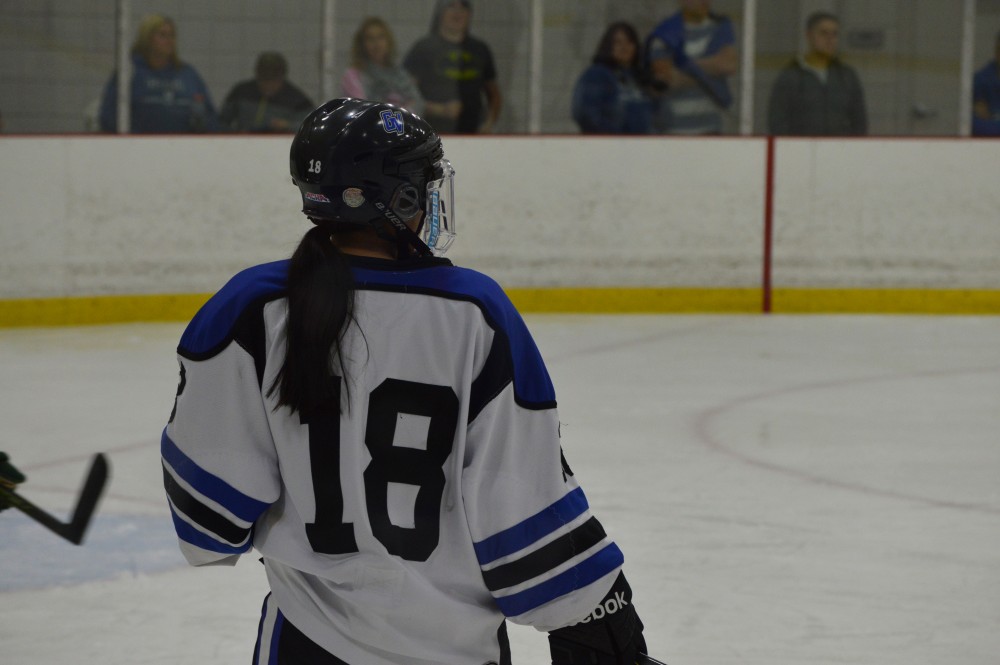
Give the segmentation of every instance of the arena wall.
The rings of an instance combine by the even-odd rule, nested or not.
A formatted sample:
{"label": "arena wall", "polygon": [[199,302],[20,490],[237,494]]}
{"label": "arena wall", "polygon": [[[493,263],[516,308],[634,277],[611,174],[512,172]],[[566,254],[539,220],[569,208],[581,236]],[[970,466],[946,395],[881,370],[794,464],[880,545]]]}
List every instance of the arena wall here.
{"label": "arena wall", "polygon": [[[450,254],[455,262],[492,274],[526,309],[553,311],[885,311],[1000,312],[1000,191],[995,184],[1000,142],[952,139],[775,139],[769,168],[768,138],[600,138],[518,137],[446,137],[444,148],[456,167],[458,238]],[[183,318],[239,268],[289,255],[308,225],[287,172],[289,137],[111,137],[65,136],[0,138],[0,326]],[[772,198],[768,198],[768,168],[773,175]]]}

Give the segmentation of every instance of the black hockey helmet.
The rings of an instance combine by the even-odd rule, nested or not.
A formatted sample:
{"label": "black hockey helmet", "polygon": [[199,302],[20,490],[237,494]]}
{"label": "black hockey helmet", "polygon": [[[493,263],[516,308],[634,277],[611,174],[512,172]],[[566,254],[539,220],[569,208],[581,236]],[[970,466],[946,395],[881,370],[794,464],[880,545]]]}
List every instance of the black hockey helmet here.
{"label": "black hockey helmet", "polygon": [[[421,254],[443,254],[454,238],[453,197],[453,170],[444,155],[440,138],[423,119],[407,110],[390,104],[347,98],[328,101],[309,114],[301,124],[292,142],[290,152],[290,173],[302,196],[303,213],[315,222],[374,226],[383,237],[390,237],[412,246]],[[415,234],[406,224],[421,212],[426,214]]]}

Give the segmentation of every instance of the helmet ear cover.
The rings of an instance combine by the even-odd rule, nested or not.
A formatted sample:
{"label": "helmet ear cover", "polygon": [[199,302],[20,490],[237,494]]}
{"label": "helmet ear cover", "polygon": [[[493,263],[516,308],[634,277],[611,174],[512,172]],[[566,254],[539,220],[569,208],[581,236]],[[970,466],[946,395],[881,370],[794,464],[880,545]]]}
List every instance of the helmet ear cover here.
{"label": "helmet ear cover", "polygon": [[407,183],[403,183],[397,187],[391,199],[390,208],[395,214],[403,220],[407,221],[413,218],[423,210],[423,201],[426,197],[421,195],[413,184]]}

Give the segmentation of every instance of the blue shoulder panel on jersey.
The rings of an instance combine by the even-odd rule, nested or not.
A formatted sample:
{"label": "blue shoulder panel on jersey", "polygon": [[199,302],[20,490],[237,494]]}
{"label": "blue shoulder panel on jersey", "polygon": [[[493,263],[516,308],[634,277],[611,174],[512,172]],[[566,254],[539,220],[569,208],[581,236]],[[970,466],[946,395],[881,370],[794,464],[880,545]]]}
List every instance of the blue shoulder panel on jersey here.
{"label": "blue shoulder panel on jersey", "polygon": [[227,340],[240,316],[248,306],[260,299],[282,292],[286,288],[288,265],[288,259],[249,268],[237,274],[203,306],[188,325],[180,341],[179,350],[195,355],[208,353]]}
{"label": "blue shoulder panel on jersey", "polygon": [[514,393],[522,400],[537,404],[555,402],[555,392],[541,356],[522,318],[500,286],[491,278],[474,270],[448,265],[412,270],[382,270],[354,267],[354,275],[359,289],[370,288],[423,293],[473,302],[479,306],[492,326],[509,340],[512,361],[514,365]]}

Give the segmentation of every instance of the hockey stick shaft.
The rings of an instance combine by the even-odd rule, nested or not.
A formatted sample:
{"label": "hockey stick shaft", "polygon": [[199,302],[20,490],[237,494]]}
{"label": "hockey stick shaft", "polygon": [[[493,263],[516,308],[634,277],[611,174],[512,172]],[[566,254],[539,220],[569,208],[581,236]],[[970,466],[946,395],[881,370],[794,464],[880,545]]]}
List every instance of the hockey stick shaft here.
{"label": "hockey stick shaft", "polygon": [[0,486],[0,494],[6,503],[22,512],[63,538],[77,545],[81,544],[99,500],[107,481],[109,468],[106,457],[102,454],[97,454],[93,459],[69,522],[63,522],[12,490]]}

